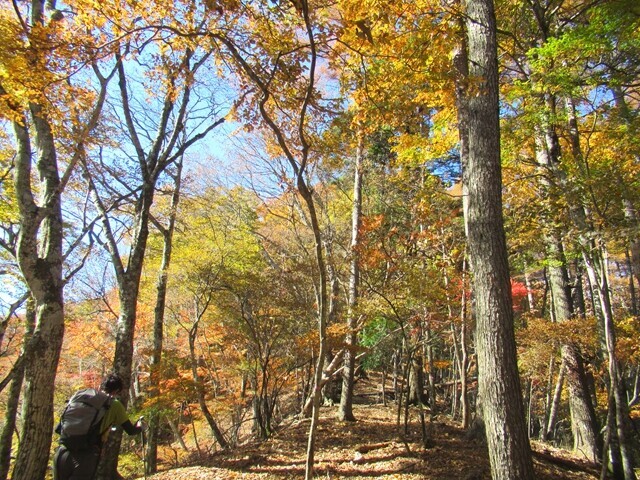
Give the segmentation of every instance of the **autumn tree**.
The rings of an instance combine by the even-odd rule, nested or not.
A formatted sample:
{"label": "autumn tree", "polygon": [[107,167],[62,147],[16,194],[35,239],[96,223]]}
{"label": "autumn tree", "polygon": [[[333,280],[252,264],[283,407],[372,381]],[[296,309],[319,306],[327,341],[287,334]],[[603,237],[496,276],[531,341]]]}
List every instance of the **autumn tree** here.
{"label": "autumn tree", "polygon": [[468,118],[468,139],[469,157],[464,165],[463,178],[468,190],[467,232],[476,306],[476,340],[479,376],[479,391],[483,404],[483,411],[493,478],[506,480],[512,478],[533,479],[533,469],[527,432],[524,423],[524,411],[517,368],[509,271],[502,215],[498,83],[497,45],[495,15],[493,1],[465,1],[470,86],[474,93],[467,92],[464,100]]}
{"label": "autumn tree", "polygon": [[[64,263],[70,252],[64,244],[64,219],[62,195],[85,148],[89,145],[103,105],[110,76],[101,73],[94,36],[89,35],[91,22],[71,14],[66,18],[55,6],[55,2],[35,1],[27,4],[29,16],[16,3],[12,11],[2,7],[2,29],[9,40],[2,51],[3,72],[0,86],[2,116],[13,126],[15,142],[14,199],[19,215],[17,230],[5,230],[3,245],[15,258],[34,303],[35,321],[33,332],[25,347],[25,374],[24,415],[13,478],[37,478],[45,476],[47,457],[40,454],[50,447],[54,382],[64,329],[64,310],[63,287],[74,270],[65,271]],[[83,85],[85,65],[93,65],[97,88],[93,90]],[[78,245],[72,239],[69,243],[71,249]]]}
{"label": "autumn tree", "polygon": [[[101,229],[94,232],[97,239],[104,246],[112,264],[119,291],[119,316],[114,356],[114,370],[119,372],[126,386],[130,384],[138,295],[156,190],[168,167],[182,158],[186,151],[224,121],[224,115],[220,115],[215,100],[206,103],[198,101],[198,73],[206,64],[211,54],[194,45],[184,44],[162,31],[141,29],[121,43],[116,53],[118,86],[112,97],[112,130],[120,136],[122,142],[107,149],[92,152],[95,156],[84,158],[83,166],[95,208],[101,218]],[[126,13],[131,22],[137,18],[135,5],[123,5],[121,11],[114,7],[109,19],[114,37],[137,29],[131,24],[118,22],[118,17]],[[111,437],[109,453],[103,457],[99,471],[101,477],[109,476],[116,467],[120,434]],[[166,15],[162,8],[150,12],[141,12],[141,21],[152,23]],[[172,5],[168,10],[175,13],[171,21],[181,22],[188,13],[179,5]],[[148,60],[148,67],[143,78],[139,77],[139,64],[131,59],[142,56]],[[164,50],[153,41],[156,37],[172,46]],[[130,239],[126,249],[122,242],[124,235]],[[142,108],[147,98],[152,106]]]}
{"label": "autumn tree", "polygon": [[245,5],[246,24],[251,30],[210,34],[210,39],[230,54],[238,76],[246,87],[251,86],[252,110],[246,110],[249,120],[260,124],[272,135],[275,155],[284,157],[290,168],[291,183],[303,200],[314,237],[314,248],[317,269],[314,281],[316,285],[319,341],[317,363],[315,371],[313,412],[309,436],[305,478],[311,478],[313,474],[315,443],[321,395],[321,384],[324,360],[327,352],[326,333],[328,310],[327,267],[319,218],[309,174],[310,165],[312,161],[314,129],[322,119],[322,111],[317,108],[324,103],[318,87],[318,63],[325,40],[329,32],[327,23],[322,21],[326,5],[303,0],[292,4],[260,5]]}
{"label": "autumn tree", "polygon": [[[181,157],[176,161],[175,171],[170,174],[173,178],[173,187],[166,224],[161,223],[157,216],[152,217],[152,221],[162,237],[162,254],[156,286],[156,299],[154,309],[153,336],[153,346],[150,370],[150,384],[149,388],[151,396],[157,396],[159,392],[159,379],[164,340],[164,324],[169,272],[172,257],[173,241],[176,225],[176,220],[181,193],[183,162],[185,158]],[[148,442],[147,450],[144,454],[146,458],[145,467],[145,473],[155,473],[157,469],[157,456],[158,438],[160,434],[160,416],[154,411],[149,419]]]}

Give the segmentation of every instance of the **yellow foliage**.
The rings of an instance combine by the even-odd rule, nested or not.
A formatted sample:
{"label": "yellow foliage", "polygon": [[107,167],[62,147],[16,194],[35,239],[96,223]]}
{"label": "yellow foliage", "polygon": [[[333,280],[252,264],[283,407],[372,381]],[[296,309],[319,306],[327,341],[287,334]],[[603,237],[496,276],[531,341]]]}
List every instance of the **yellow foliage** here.
{"label": "yellow foliage", "polygon": [[596,323],[596,319],[589,317],[584,319],[577,318],[560,322],[551,322],[545,319],[537,318],[528,318],[526,327],[519,332],[519,338],[521,339],[522,345],[532,347],[536,345],[546,346],[553,345],[570,344],[575,346],[585,353],[594,353],[597,347]]}
{"label": "yellow foliage", "polygon": [[640,337],[640,317],[630,316],[616,322],[617,336],[616,353],[619,359],[625,362],[629,362],[636,365],[640,364],[640,344],[638,340]]}
{"label": "yellow foliage", "polygon": [[595,357],[598,346],[597,342],[596,323],[595,318],[577,318],[561,322],[551,322],[542,318],[532,317],[527,319],[527,326],[518,330],[516,334],[519,351],[518,355],[520,367],[533,376],[544,378],[550,357],[558,357],[561,345],[566,344],[576,347],[584,357]]}

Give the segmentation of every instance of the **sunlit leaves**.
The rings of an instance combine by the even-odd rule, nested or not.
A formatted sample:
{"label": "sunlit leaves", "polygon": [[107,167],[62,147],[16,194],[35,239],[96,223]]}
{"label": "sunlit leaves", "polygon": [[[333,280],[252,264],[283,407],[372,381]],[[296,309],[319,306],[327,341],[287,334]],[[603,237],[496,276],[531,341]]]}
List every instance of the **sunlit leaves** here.
{"label": "sunlit leaves", "polygon": [[516,334],[518,342],[521,367],[539,378],[544,378],[545,372],[550,356],[559,356],[561,345],[570,345],[576,348],[581,354],[583,358],[596,358],[598,346],[597,339],[595,318],[578,318],[561,322],[551,322],[542,318],[529,317],[526,321],[526,327],[518,330]]}

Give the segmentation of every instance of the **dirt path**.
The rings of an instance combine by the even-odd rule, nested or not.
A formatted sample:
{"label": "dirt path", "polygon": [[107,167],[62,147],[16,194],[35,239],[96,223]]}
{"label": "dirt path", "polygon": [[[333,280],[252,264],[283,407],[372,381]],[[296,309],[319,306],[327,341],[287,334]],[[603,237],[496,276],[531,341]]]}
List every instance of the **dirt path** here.
{"label": "dirt path", "polygon": [[[335,408],[323,408],[319,425],[315,469],[316,477],[326,479],[387,479],[410,480],[424,479],[437,480],[477,480],[490,479],[489,463],[485,444],[478,441],[468,440],[464,432],[445,418],[429,423],[430,448],[424,448],[420,441],[420,429],[415,414],[405,441],[399,438],[394,407],[378,405],[357,405],[353,408],[358,422],[340,422],[335,419]],[[151,480],[258,479],[303,479],[309,421],[298,421],[282,428],[268,441],[243,446],[231,452],[215,454],[199,465],[174,469],[147,477]],[[535,453],[534,458],[537,480],[598,479],[597,471],[592,467],[578,461],[566,452],[559,450],[552,451],[534,445]]]}

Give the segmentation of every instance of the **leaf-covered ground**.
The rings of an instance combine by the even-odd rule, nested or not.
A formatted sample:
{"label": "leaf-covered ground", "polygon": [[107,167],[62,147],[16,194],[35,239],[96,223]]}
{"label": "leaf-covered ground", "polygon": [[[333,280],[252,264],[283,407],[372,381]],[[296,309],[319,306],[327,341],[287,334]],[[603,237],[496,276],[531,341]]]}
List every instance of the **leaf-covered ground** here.
{"label": "leaf-covered ground", "polygon": [[[424,479],[443,480],[478,480],[491,478],[486,447],[483,442],[469,439],[465,432],[444,416],[428,422],[429,444],[427,448],[422,445],[418,417],[415,412],[411,417],[408,435],[402,438],[396,422],[397,411],[395,405],[367,404],[360,397],[361,403],[353,407],[357,422],[341,422],[336,419],[336,408],[322,408],[319,425],[315,461],[316,478],[329,479],[372,479],[376,478],[410,480]],[[154,480],[255,479],[299,479],[304,477],[309,419],[284,425],[269,441],[245,445],[230,452],[221,452],[200,461],[198,465],[173,469],[146,478]],[[599,473],[595,467],[579,460],[568,452],[533,443],[536,475],[537,480],[597,479]]]}

